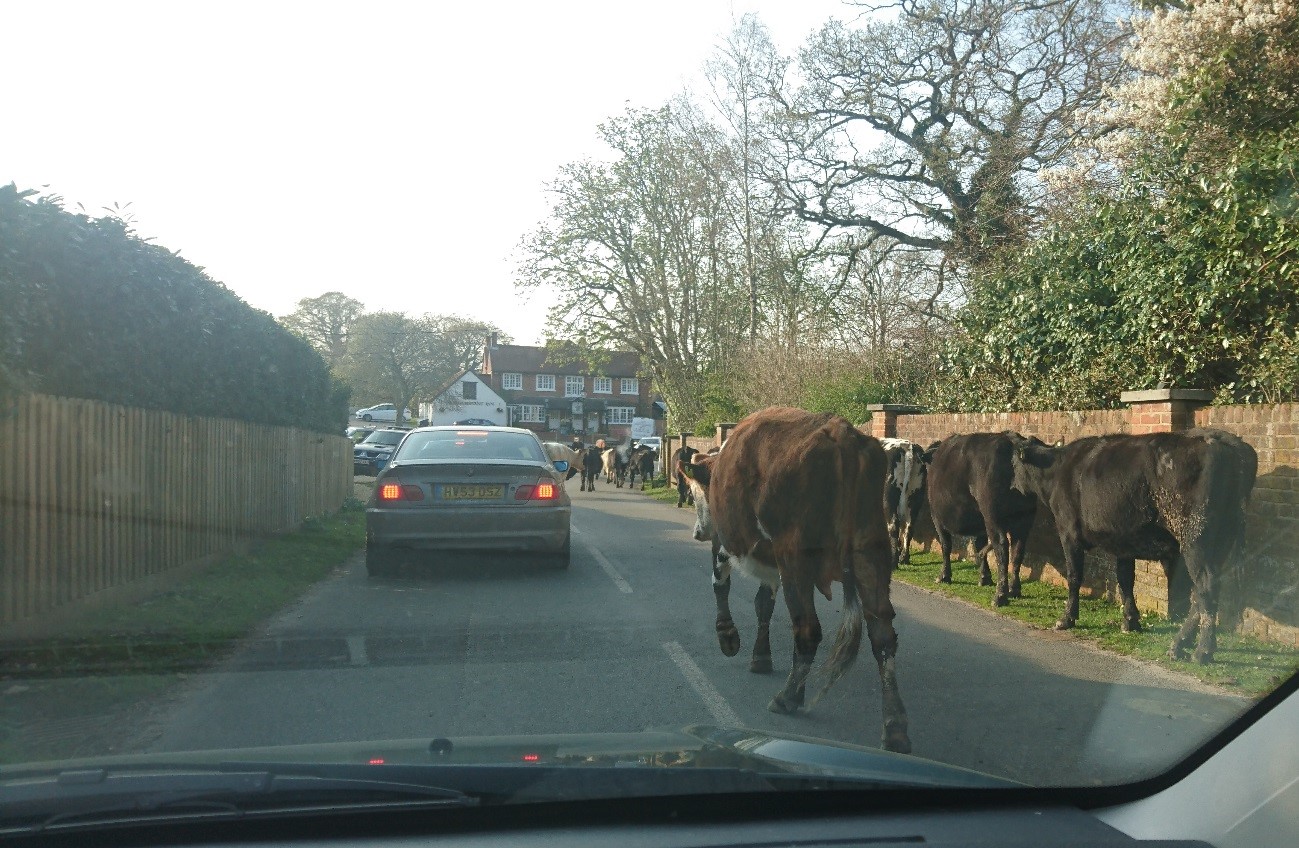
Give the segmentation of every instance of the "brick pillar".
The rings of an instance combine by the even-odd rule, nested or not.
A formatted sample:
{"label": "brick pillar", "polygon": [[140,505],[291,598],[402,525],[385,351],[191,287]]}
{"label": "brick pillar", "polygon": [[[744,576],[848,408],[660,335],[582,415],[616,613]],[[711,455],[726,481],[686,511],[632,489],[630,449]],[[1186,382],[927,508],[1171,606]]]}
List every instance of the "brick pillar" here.
{"label": "brick pillar", "polygon": [[[1212,400],[1213,392],[1191,389],[1155,389],[1151,390],[1121,392],[1120,401],[1129,405],[1129,432],[1133,435],[1167,432],[1181,432],[1194,427],[1194,415],[1196,408],[1206,405]],[[1170,587],[1159,562],[1138,561],[1134,592],[1139,608],[1156,610],[1167,616],[1178,618],[1185,615],[1189,606],[1190,582],[1184,569],[1176,570]]]}
{"label": "brick pillar", "polygon": [[717,446],[720,447],[729,435],[729,432],[736,426],[736,422],[724,422],[716,424],[716,432],[715,436]]}
{"label": "brick pillar", "polygon": [[1206,405],[1212,400],[1213,392],[1191,389],[1156,389],[1140,391],[1121,392],[1120,400],[1130,406],[1129,419],[1129,430],[1133,435],[1162,432],[1180,432],[1194,427],[1194,412],[1197,407]]}
{"label": "brick pillar", "polygon": [[926,411],[925,407],[895,404],[869,404],[866,409],[871,413],[870,426],[870,435],[878,439],[897,437],[897,418],[901,415],[922,413]]}

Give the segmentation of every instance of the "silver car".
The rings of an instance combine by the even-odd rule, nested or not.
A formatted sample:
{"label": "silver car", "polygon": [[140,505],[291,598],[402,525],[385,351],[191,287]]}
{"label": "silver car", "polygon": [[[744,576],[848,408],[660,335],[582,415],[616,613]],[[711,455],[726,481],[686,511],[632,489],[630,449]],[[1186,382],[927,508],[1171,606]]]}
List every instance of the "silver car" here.
{"label": "silver car", "polygon": [[520,428],[436,426],[411,430],[378,477],[366,511],[366,562],[369,575],[391,574],[403,559],[413,559],[415,553],[439,550],[511,551],[532,552],[549,567],[564,568],[569,564],[571,502],[563,484],[567,462],[551,462],[535,434]]}

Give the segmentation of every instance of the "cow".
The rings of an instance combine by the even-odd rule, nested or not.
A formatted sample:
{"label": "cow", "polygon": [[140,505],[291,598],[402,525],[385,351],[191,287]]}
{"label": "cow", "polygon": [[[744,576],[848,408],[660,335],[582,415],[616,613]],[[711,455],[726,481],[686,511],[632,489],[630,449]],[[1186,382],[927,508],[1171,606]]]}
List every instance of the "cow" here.
{"label": "cow", "polygon": [[582,478],[580,490],[585,491],[594,491],[594,483],[602,468],[602,462],[601,451],[599,447],[584,447],[580,453],[582,462],[581,474]]}
{"label": "cow", "polygon": [[1017,490],[1040,498],[1053,513],[1066,564],[1069,598],[1055,629],[1069,629],[1076,624],[1085,550],[1098,547],[1116,557],[1116,575],[1123,607],[1122,629],[1128,633],[1142,630],[1133,594],[1136,558],[1160,561],[1170,582],[1175,568],[1183,565],[1192,582],[1191,608],[1168,650],[1169,658],[1182,660],[1198,628],[1194,660],[1201,664],[1211,663],[1216,646],[1215,624],[1219,581],[1230,556],[1243,539],[1246,507],[1258,470],[1255,450],[1234,434],[1212,429],[1193,429],[1185,432],[1085,437],[1062,447],[1022,442],[1013,452],[1013,484]]}
{"label": "cow", "polygon": [[606,478],[606,483],[612,483],[614,479],[616,456],[616,450],[613,448],[606,448],[601,455],[602,463]]}
{"label": "cow", "polygon": [[673,469],[678,495],[677,509],[684,505],[695,506],[694,498],[683,468],[691,463],[694,456],[698,452],[694,447],[682,446],[673,453]]}
{"label": "cow", "polygon": [[634,487],[638,474],[641,478],[641,491],[645,489],[647,482],[653,478],[654,469],[658,456],[657,451],[647,446],[638,446],[631,452],[628,465],[629,473],[629,487]]}
{"label": "cow", "polygon": [[[878,441],[856,430],[846,419],[829,413],[815,414],[794,408],[773,407],[751,414],[735,427],[720,453],[696,458],[683,468],[696,502],[695,539],[716,542],[721,576],[728,580],[732,565],[752,575],[773,591],[782,586],[790,616],[795,647],[789,678],[767,707],[775,713],[792,713],[804,706],[806,685],[823,632],[815,610],[815,590],[830,598],[832,581],[842,581],[844,617],[826,665],[819,697],[851,666],[860,646],[864,620],[882,684],[884,749],[910,752],[906,713],[897,688],[895,668],[897,637],[889,591],[891,572],[890,548],[881,508],[885,453]],[[717,628],[722,651],[738,651],[738,637],[727,643],[734,624],[719,606]]]}
{"label": "cow", "polygon": [[894,438],[884,438],[880,440],[885,452],[887,470],[884,487],[884,511],[893,550],[893,566],[910,563],[910,545],[914,526],[923,506],[927,473],[922,448],[913,442]]}
{"label": "cow", "polygon": [[1028,538],[1036,514],[1037,498],[1012,488],[1014,446],[1027,440],[1012,430],[1000,433],[977,433],[956,435],[930,445],[922,455],[927,467],[928,500],[943,559],[942,571],[936,582],[951,583],[952,534],[975,537],[980,566],[980,585],[993,585],[986,558],[991,554],[995,560],[998,574],[992,605],[998,608],[1021,596],[1020,572]]}

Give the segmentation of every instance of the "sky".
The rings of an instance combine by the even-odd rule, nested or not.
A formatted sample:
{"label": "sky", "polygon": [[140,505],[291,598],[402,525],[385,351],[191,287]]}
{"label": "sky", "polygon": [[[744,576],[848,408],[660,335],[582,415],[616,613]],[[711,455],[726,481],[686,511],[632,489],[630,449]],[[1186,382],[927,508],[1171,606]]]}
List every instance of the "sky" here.
{"label": "sky", "polygon": [[687,86],[698,87],[699,70],[743,13],[756,12],[787,55],[831,16],[850,20],[857,11],[837,0],[726,0],[443,2],[81,2],[0,0],[5,127],[0,133],[0,183],[45,190],[94,215],[115,204],[126,208],[138,233],[184,256],[259,309],[284,316],[303,298],[340,290],[372,310],[456,314],[495,323],[519,344],[539,343],[547,308],[544,296],[525,297],[515,287],[515,246],[548,212],[545,186],[565,163],[599,153],[596,125],[630,106],[656,107]]}

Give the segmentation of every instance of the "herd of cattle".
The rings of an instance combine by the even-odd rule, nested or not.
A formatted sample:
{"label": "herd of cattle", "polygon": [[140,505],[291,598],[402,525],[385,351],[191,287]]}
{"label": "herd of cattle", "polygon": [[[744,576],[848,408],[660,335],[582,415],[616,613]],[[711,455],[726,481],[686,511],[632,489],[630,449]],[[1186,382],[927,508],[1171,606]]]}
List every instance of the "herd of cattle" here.
{"label": "herd of cattle", "polygon": [[[736,426],[722,447],[704,454],[686,446],[675,452],[670,465],[678,485],[678,505],[696,507],[695,539],[711,543],[717,639],[727,657],[739,653],[740,635],[729,610],[730,570],[737,567],[760,582],[754,604],[759,624],[749,669],[771,672],[769,628],[777,590],[782,587],[793,629],[794,653],[789,677],[768,708],[788,714],[808,705],[805,691],[822,634],[813,591],[830,598],[832,583],[842,583],[845,613],[822,675],[822,694],[848,669],[859,651],[864,623],[883,686],[883,748],[908,753],[907,716],[898,691],[894,666],[897,641],[889,587],[893,569],[908,562],[913,526],[927,501],[943,558],[939,582],[951,582],[952,536],[974,537],[983,585],[993,585],[989,556],[997,569],[993,605],[1001,606],[1020,596],[1020,571],[1039,502],[1049,506],[1063,551],[1069,596],[1057,630],[1076,625],[1085,551],[1096,547],[1114,556],[1125,632],[1142,629],[1133,594],[1136,558],[1160,561],[1170,581],[1175,569],[1184,568],[1192,585],[1190,610],[1167,653],[1181,660],[1195,638],[1194,660],[1213,662],[1219,584],[1226,563],[1244,535],[1246,505],[1258,470],[1256,452],[1236,435],[1212,429],[1142,435],[1104,435],[1051,445],[1013,431],[955,435],[924,447],[906,440],[870,438],[840,416],[776,407],[754,413]],[[601,469],[616,484],[652,477],[657,452],[630,443],[612,448],[545,443],[552,458],[570,461],[570,477],[582,474],[582,490],[591,490]]]}

